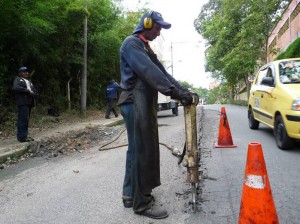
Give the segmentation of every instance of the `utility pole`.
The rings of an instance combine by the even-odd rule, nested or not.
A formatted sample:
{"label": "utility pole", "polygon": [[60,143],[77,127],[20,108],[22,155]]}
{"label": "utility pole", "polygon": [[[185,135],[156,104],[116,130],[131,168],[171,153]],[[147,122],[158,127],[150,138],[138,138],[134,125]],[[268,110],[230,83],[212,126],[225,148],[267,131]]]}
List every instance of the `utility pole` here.
{"label": "utility pole", "polygon": [[173,53],[173,44],[177,44],[188,43],[188,41],[178,42],[172,42],[171,40],[171,70],[172,68],[171,72],[172,74],[170,75],[174,76],[174,68]]}
{"label": "utility pole", "polygon": [[172,71],[171,69],[172,73],[172,76],[174,76],[173,73],[173,65],[174,67],[173,62],[173,45],[171,41],[171,67]]}
{"label": "utility pole", "polygon": [[[84,116],[86,115],[86,105],[87,93],[86,95],[87,89],[87,13],[84,14],[84,42],[83,61],[83,69],[81,79],[81,115]],[[87,5],[85,0],[84,1],[84,7],[86,12],[87,12]]]}

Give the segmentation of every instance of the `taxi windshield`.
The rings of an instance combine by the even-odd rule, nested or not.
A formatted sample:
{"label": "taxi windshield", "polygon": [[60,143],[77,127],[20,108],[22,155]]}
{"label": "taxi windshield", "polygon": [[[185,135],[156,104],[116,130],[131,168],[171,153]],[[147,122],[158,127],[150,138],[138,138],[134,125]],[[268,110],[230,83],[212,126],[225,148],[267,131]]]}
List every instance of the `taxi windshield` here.
{"label": "taxi windshield", "polygon": [[279,63],[279,74],[281,83],[288,84],[300,83],[300,60],[292,60],[288,61],[284,61]]}

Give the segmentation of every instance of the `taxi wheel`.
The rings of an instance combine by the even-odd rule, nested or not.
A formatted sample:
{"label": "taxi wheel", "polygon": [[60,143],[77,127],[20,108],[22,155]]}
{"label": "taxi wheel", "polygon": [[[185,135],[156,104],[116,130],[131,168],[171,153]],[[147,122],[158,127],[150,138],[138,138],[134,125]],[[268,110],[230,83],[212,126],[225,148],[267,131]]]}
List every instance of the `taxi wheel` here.
{"label": "taxi wheel", "polygon": [[258,129],[259,125],[259,122],[256,120],[255,119],[253,114],[253,110],[251,109],[249,109],[248,112],[248,121],[250,129]]}
{"label": "taxi wheel", "polygon": [[278,147],[279,148],[285,150],[283,149],[288,149],[292,147],[293,145],[293,139],[290,138],[287,134],[286,129],[282,118],[280,115],[276,117],[275,121],[274,136],[275,134],[276,143]]}

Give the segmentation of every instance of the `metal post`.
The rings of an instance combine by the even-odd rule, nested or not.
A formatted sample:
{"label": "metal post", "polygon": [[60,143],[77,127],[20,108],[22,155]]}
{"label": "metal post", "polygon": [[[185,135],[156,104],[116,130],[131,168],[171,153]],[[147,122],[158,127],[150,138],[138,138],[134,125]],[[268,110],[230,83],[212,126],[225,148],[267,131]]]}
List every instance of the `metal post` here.
{"label": "metal post", "polygon": [[187,181],[192,184],[191,185],[192,191],[192,197],[193,209],[195,212],[196,208],[196,185],[199,181],[199,158],[197,146],[197,130],[196,107],[199,101],[199,99],[194,99],[194,100],[193,104],[186,106],[184,106],[185,124],[186,140],[186,153],[185,158],[187,162]]}
{"label": "metal post", "polygon": [[[87,15],[85,11],[84,20],[84,31],[83,38],[84,42],[83,59],[83,69],[81,79],[81,115],[86,115],[86,104],[87,98],[86,94],[87,90],[87,28],[88,30],[87,21]],[[87,12],[87,5],[85,0],[84,1],[84,7]]]}
{"label": "metal post", "polygon": [[171,41],[171,66],[172,72],[172,76],[174,76],[173,71],[173,65],[174,67],[173,62],[173,45]]}

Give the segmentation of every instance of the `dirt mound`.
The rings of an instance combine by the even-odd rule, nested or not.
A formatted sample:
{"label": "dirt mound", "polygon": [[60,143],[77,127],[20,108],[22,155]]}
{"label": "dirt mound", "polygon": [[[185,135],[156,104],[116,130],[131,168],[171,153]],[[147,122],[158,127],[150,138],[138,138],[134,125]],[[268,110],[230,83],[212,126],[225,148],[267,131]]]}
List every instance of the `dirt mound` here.
{"label": "dirt mound", "polygon": [[0,165],[2,169],[17,163],[20,161],[33,157],[44,157],[48,159],[59,156],[69,155],[72,153],[78,152],[80,153],[96,146],[100,146],[105,143],[109,141],[119,134],[123,130],[125,126],[119,125],[111,127],[101,126],[94,126],[88,127],[78,130],[72,130],[58,136],[50,137],[28,143],[27,148],[29,152],[19,157],[17,155],[13,158],[9,158],[4,164]]}

